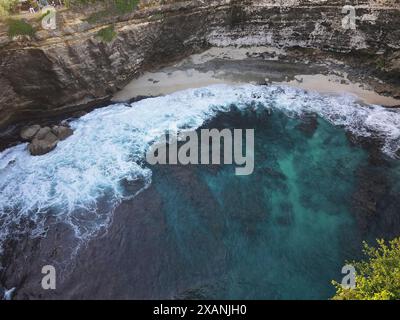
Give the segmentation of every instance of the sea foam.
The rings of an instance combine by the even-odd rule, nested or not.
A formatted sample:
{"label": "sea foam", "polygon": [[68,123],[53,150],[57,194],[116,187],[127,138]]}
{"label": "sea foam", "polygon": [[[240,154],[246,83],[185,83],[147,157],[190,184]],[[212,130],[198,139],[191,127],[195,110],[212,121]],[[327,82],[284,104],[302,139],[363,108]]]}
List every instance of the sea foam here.
{"label": "sea foam", "polygon": [[[316,113],[333,124],[341,126],[359,136],[379,136],[383,142],[383,150],[388,156],[395,157],[400,145],[400,112],[373,105],[361,105],[354,96],[348,95],[333,96],[320,94],[290,87],[245,85],[241,86],[214,85],[209,87],[182,91],[166,96],[142,100],[131,105],[117,104],[96,110],[70,123],[75,133],[70,137],[59,143],[55,150],[45,155],[33,157],[27,152],[27,144],[22,144],[8,149],[0,153],[0,242],[12,234],[17,235],[22,233],[36,236],[44,234],[44,222],[51,216],[54,221],[67,223],[74,231],[77,238],[87,240],[109,225],[115,207],[125,199],[132,198],[150,185],[152,173],[150,167],[144,162],[145,154],[151,144],[167,131],[174,131],[196,129],[220,112],[228,112],[233,104],[238,108],[264,108],[283,111],[289,116],[298,116],[304,113]],[[141,185],[138,189],[130,192],[126,190],[125,185],[133,182]],[[27,221],[31,221],[36,227],[23,228]]]}

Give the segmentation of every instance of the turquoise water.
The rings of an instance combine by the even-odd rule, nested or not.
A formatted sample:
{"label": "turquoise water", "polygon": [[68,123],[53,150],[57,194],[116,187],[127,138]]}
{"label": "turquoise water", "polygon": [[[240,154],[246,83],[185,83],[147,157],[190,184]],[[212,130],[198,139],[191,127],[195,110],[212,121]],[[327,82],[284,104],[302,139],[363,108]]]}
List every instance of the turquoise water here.
{"label": "turquoise water", "polygon": [[[212,127],[230,127],[255,128],[255,172],[249,176],[235,176],[233,166],[224,166],[214,169],[198,166],[190,168],[198,181],[188,186],[182,178],[163,172],[164,168],[156,170],[152,181],[163,198],[165,216],[168,223],[169,241],[178,247],[180,257],[178,265],[187,273],[194,275],[204,268],[213,270],[208,278],[200,280],[198,286],[194,286],[185,297],[236,299],[327,299],[334,293],[330,280],[340,278],[340,272],[345,260],[356,256],[360,241],[358,229],[351,211],[351,198],[355,188],[355,170],[367,160],[367,153],[359,147],[351,146],[343,130],[328,123],[320,118],[310,116],[314,124],[303,124],[304,120],[288,117],[279,111],[269,114],[245,112],[234,114],[222,115],[213,122]],[[316,126],[315,131],[302,129],[303,125]]]}

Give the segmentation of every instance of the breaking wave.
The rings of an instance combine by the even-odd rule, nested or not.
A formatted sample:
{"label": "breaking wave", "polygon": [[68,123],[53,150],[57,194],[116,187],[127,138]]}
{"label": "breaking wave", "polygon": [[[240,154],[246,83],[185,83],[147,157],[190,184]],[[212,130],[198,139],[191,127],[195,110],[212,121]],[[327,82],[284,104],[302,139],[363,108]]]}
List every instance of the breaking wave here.
{"label": "breaking wave", "polygon": [[[122,201],[133,197],[150,185],[152,173],[144,160],[146,152],[151,144],[167,131],[174,131],[196,129],[220,112],[228,112],[233,105],[239,109],[254,108],[263,108],[283,111],[289,116],[299,116],[305,113],[315,113],[335,125],[342,126],[357,136],[370,137],[379,137],[383,142],[383,150],[387,155],[395,158],[400,146],[400,112],[375,105],[361,105],[353,95],[331,96],[285,86],[256,86],[252,85],[238,86],[217,85],[204,88],[186,90],[166,96],[148,99],[130,104],[117,104],[96,110],[70,123],[74,131],[73,135],[60,143],[55,150],[46,155],[34,157],[29,155],[26,143],[8,149],[0,153],[0,243],[11,234],[29,233],[33,237],[44,234],[44,222],[51,216],[54,221],[68,223],[78,239],[88,240],[110,224],[114,208]],[[27,221],[33,222],[28,229],[22,227]]]}

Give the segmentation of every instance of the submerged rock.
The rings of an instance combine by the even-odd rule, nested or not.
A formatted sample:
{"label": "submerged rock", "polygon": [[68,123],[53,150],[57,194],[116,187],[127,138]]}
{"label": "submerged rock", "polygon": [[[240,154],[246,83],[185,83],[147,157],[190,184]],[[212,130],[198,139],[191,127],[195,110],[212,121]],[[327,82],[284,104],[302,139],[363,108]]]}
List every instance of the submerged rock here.
{"label": "submerged rock", "polygon": [[20,137],[25,141],[31,141],[41,128],[40,125],[31,125],[33,126],[26,127],[22,129],[20,133]]}
{"label": "submerged rock", "polygon": [[312,137],[316,131],[318,127],[318,119],[316,114],[306,114],[301,117],[301,123],[295,127],[309,137]]}

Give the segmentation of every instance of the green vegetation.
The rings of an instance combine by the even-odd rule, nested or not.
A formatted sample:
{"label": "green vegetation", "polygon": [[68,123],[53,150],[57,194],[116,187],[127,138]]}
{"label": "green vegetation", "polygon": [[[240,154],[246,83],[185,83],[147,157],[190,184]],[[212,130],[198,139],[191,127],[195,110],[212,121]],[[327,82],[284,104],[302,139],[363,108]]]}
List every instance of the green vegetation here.
{"label": "green vegetation", "polygon": [[385,61],[385,59],[381,57],[379,57],[376,61],[376,66],[380,69],[384,69],[386,64]]}
{"label": "green vegetation", "polygon": [[102,39],[102,41],[106,42],[110,42],[115,38],[117,34],[114,30],[114,27],[112,26],[108,26],[98,31],[97,36],[98,37]]}
{"label": "green vegetation", "polygon": [[332,281],[337,290],[336,295],[332,298],[335,300],[396,300],[400,299],[400,237],[386,244],[384,240],[377,240],[378,248],[371,247],[364,243],[364,253],[368,259],[364,261],[349,263],[354,266],[357,272],[356,279],[356,289],[344,289],[338,282]]}
{"label": "green vegetation", "polygon": [[9,15],[18,2],[18,0],[0,0],[0,16],[5,16]]}
{"label": "green vegetation", "polygon": [[[125,14],[132,12],[136,8],[140,1],[138,0],[107,0],[103,1],[107,9],[93,13],[85,20],[91,24],[99,22],[108,17]],[[75,0],[74,3],[79,2],[77,3],[82,3],[88,0]],[[91,1],[96,2],[96,0]],[[98,2],[102,0],[97,0]]]}
{"label": "green vegetation", "polygon": [[160,20],[164,18],[164,15],[161,13],[157,13],[155,14],[150,18],[153,20]]}
{"label": "green vegetation", "polygon": [[131,12],[135,9],[139,2],[139,0],[114,0],[114,5],[116,10],[119,14],[123,14]]}
{"label": "green vegetation", "polygon": [[93,24],[98,22],[111,15],[110,11],[106,10],[102,10],[94,13],[89,16],[86,20],[88,23]]}
{"label": "green vegetation", "polygon": [[29,23],[24,21],[25,20],[18,19],[20,20],[13,19],[9,19],[7,20],[8,30],[8,36],[11,38],[21,35],[24,36],[30,36],[30,37],[34,36],[35,32],[35,30]]}

